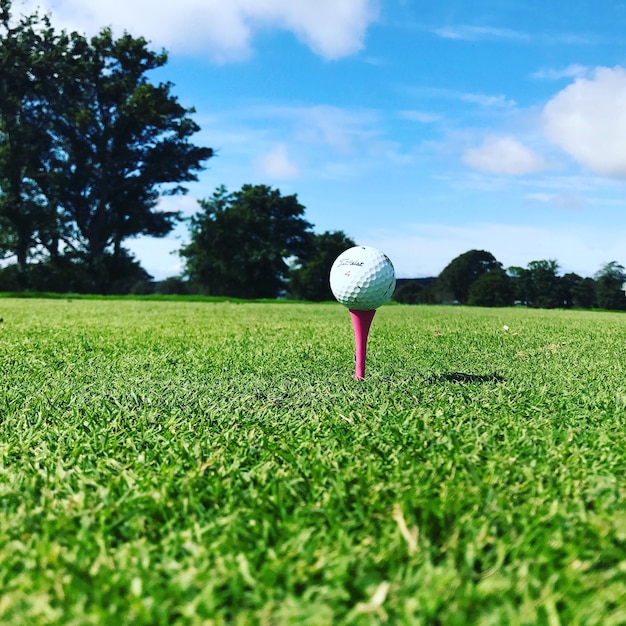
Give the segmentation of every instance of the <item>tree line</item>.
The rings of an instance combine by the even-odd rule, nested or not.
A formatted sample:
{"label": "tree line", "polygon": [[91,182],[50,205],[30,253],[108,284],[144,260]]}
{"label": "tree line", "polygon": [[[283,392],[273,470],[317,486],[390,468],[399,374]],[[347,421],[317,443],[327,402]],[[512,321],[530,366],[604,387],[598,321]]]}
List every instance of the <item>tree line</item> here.
{"label": "tree line", "polygon": [[605,263],[593,277],[583,277],[575,273],[560,274],[560,266],[556,260],[539,260],[530,262],[525,268],[516,266],[505,269],[490,252],[482,250],[470,250],[453,259],[435,279],[423,281],[415,280],[402,282],[393,296],[396,301],[410,304],[431,303],[452,303],[488,307],[520,305],[537,308],[596,308],[616,310],[626,310],[626,295],[624,291],[626,275],[624,267],[615,261]]}

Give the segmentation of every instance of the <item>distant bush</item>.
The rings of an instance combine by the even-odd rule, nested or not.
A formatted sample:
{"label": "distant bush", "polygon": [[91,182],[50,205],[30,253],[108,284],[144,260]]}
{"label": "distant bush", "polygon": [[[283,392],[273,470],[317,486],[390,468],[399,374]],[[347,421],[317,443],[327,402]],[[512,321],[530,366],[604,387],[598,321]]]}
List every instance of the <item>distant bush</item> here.
{"label": "distant bush", "polygon": [[190,295],[193,291],[190,287],[189,283],[180,277],[176,276],[169,277],[155,284],[155,293],[162,295]]}
{"label": "distant bush", "polygon": [[511,306],[514,301],[513,291],[510,277],[503,271],[490,271],[483,274],[470,285],[467,305],[491,307],[502,307]]}
{"label": "distant bush", "polygon": [[394,300],[402,304],[418,304],[420,301],[420,294],[425,288],[416,281],[409,281],[396,289],[393,295],[393,300]]}
{"label": "distant bush", "polygon": [[10,265],[0,269],[0,292],[17,292],[23,290],[23,277],[17,265]]}
{"label": "distant bush", "polygon": [[435,304],[441,302],[436,289],[436,281],[433,277],[427,279],[417,279],[404,282],[397,287],[393,295],[393,300],[402,304]]}
{"label": "distant bush", "polygon": [[148,280],[139,280],[133,284],[130,290],[130,295],[150,295],[155,293],[155,286],[153,282]]}

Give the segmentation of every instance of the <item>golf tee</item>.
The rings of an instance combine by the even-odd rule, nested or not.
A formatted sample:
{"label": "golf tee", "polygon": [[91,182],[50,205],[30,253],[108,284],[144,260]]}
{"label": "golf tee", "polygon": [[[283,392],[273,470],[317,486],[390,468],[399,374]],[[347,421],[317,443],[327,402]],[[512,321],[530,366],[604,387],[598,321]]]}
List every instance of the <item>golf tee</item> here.
{"label": "golf tee", "polygon": [[358,380],[363,380],[365,376],[366,357],[368,336],[369,332],[376,310],[356,310],[350,309],[350,314],[353,326],[355,336],[356,354],[355,378]]}

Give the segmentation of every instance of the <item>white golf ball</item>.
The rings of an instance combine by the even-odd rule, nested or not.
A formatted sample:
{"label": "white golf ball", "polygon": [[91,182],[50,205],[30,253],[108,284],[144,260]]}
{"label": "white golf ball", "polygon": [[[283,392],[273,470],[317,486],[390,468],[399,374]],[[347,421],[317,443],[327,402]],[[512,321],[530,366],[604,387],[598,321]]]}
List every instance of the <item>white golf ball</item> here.
{"label": "white golf ball", "polygon": [[396,285],[396,281],[394,268],[389,258],[377,249],[367,246],[355,246],[345,251],[337,257],[330,270],[330,287],[336,299],[350,309],[357,310],[371,310],[377,308],[391,299]]}

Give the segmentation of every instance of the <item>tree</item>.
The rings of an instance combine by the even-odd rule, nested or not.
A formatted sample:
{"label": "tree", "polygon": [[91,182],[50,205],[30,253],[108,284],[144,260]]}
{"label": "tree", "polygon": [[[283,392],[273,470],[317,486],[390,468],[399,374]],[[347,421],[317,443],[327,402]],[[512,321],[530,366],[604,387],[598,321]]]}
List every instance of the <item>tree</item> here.
{"label": "tree", "polygon": [[596,301],[596,282],[591,278],[584,278],[574,273],[567,273],[560,278],[560,282],[565,305],[568,309],[572,307],[579,308],[594,308]]}
{"label": "tree", "polygon": [[507,269],[507,273],[511,280],[511,284],[513,292],[514,302],[520,304],[527,305],[532,296],[532,285],[530,273],[528,269],[518,266],[512,266]]}
{"label": "tree", "polygon": [[188,282],[177,276],[171,276],[157,283],[154,290],[156,294],[165,295],[188,295],[191,293]]}
{"label": "tree", "polygon": [[190,116],[195,110],[184,108],[171,93],[171,83],[149,83],[146,74],[166,64],[168,55],[149,50],[146,40],[125,35],[115,40],[108,28],[89,40],[78,33],[55,33],[46,19],[35,14],[12,25],[10,0],[0,0],[0,255],[14,256],[22,269],[35,254],[54,263],[61,254],[87,269],[97,290],[105,292],[125,277],[110,274],[135,262],[123,245],[127,239],[142,235],[161,237],[169,233],[181,217],[180,212],[157,210],[159,196],[186,193],[185,182],[195,181],[205,161],[214,154],[211,148],[195,146],[189,139],[200,129]]}
{"label": "tree", "polygon": [[626,278],[625,268],[614,260],[604,265],[595,275],[596,285],[597,304],[600,308],[614,310],[622,310],[626,309],[626,297],[624,293],[623,288]]}
{"label": "tree", "polygon": [[263,185],[245,185],[238,191],[230,194],[224,186],[218,187],[210,199],[199,200],[201,211],[189,219],[190,242],[181,248],[180,254],[185,260],[185,276],[204,294],[246,298],[275,298],[285,288],[288,271],[287,259],[304,259],[310,249],[312,225],[303,218],[305,207],[298,202],[296,195],[282,196],[279,190]]}
{"label": "tree", "polygon": [[120,258],[128,254],[122,246],[126,239],[142,235],[161,237],[167,235],[181,218],[180,213],[156,210],[160,196],[187,193],[182,183],[196,180],[203,163],[213,155],[212,148],[194,146],[189,140],[200,128],[189,116],[194,110],[184,108],[172,94],[170,83],[151,84],[145,74],[167,63],[167,54],[150,51],[145,40],[125,34],[116,41],[108,28],[88,41],[74,32],[71,44],[72,58],[76,60],[71,76],[67,77],[64,112],[55,125],[55,134],[60,160],[59,167],[48,189],[61,208],[64,227],[60,235],[72,254],[85,261],[92,270],[101,291],[113,280],[106,269],[116,264],[107,262],[107,257]]}
{"label": "tree", "polygon": [[65,36],[56,36],[46,17],[40,18],[37,13],[22,18],[13,25],[10,0],[0,0],[0,256],[16,256],[19,271],[23,272],[33,249],[46,238],[46,234],[54,224],[56,212],[43,193],[43,184],[54,153],[51,130],[57,112],[54,105],[58,100],[60,79],[63,75],[64,58],[60,53],[66,42]]}
{"label": "tree", "polygon": [[567,281],[563,282],[558,275],[559,264],[554,260],[531,261],[526,268],[516,267],[507,268],[512,281],[513,291],[515,300],[530,307],[541,308],[552,308],[568,306]]}
{"label": "tree", "polygon": [[310,245],[310,249],[298,263],[294,263],[289,273],[289,284],[288,289],[291,297],[302,300],[323,301],[333,300],[333,296],[329,282],[330,269],[334,261],[343,251],[357,244],[342,231],[326,232],[312,235]]}
{"label": "tree", "polygon": [[528,263],[528,279],[531,286],[531,290],[528,301],[529,306],[540,308],[555,308],[564,306],[564,299],[558,275],[559,265],[556,260],[539,260]]}
{"label": "tree", "polygon": [[393,295],[393,300],[402,304],[419,304],[425,287],[421,285],[415,280],[411,280],[397,287]]}
{"label": "tree", "polygon": [[596,288],[596,284],[593,278],[585,277],[579,282],[573,285],[571,289],[572,305],[573,307],[582,308],[592,308],[597,306]]}
{"label": "tree", "polygon": [[446,266],[439,276],[438,281],[438,289],[461,304],[467,304],[470,286],[483,274],[490,271],[500,271],[502,267],[492,254],[486,251],[478,250],[470,250],[457,257]]}
{"label": "tree", "polygon": [[468,299],[468,304],[473,306],[496,307],[500,307],[511,306],[514,302],[512,285],[510,277],[502,270],[500,271],[490,271],[483,274],[472,283],[469,290]]}
{"label": "tree", "polygon": [[439,302],[438,294],[436,290],[437,278],[420,278],[406,281],[402,279],[398,280],[398,285],[393,295],[393,300],[403,304],[435,304]]}

